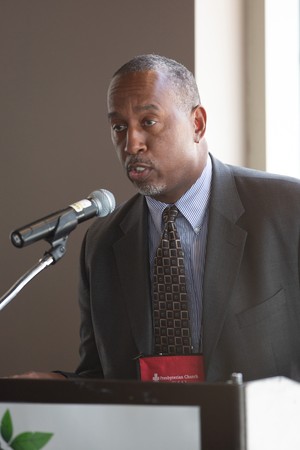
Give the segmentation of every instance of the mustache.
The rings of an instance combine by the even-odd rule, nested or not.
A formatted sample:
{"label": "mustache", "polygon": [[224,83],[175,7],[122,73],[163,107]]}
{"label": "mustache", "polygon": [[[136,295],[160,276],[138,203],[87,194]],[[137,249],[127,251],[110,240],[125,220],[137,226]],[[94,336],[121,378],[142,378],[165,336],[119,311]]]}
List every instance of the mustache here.
{"label": "mustache", "polygon": [[129,170],[131,166],[135,166],[139,164],[149,167],[153,167],[153,164],[151,160],[146,158],[144,158],[138,155],[130,155],[132,156],[128,156],[125,161],[125,166],[126,170]]}

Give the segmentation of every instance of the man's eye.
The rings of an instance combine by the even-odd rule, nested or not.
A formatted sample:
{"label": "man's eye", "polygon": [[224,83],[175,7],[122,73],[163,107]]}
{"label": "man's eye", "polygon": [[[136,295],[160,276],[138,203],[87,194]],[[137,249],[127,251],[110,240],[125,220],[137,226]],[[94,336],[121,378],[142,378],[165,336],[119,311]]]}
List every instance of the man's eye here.
{"label": "man's eye", "polygon": [[148,119],[144,121],[144,125],[148,127],[151,126],[155,125],[157,123],[156,121],[151,119]]}
{"label": "man's eye", "polygon": [[113,132],[114,131],[118,133],[119,133],[125,130],[128,127],[125,125],[119,124],[116,124],[112,125]]}

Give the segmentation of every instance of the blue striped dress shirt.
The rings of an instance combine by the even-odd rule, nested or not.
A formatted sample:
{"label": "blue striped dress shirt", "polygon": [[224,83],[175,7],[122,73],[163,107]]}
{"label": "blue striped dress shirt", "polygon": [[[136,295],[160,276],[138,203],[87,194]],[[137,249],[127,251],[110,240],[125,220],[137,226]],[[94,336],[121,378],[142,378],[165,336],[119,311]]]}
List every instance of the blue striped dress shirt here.
{"label": "blue striped dress shirt", "polygon": [[[212,172],[212,166],[210,157],[208,157],[206,166],[201,175],[195,183],[175,204],[179,211],[176,221],[176,225],[180,236],[184,253],[188,297],[189,301],[190,325],[192,338],[193,352],[197,353],[202,351],[201,340],[202,308],[202,301],[203,281],[205,258],[207,234],[208,216],[208,205],[210,196]],[[169,205],[158,201],[146,195],[146,199],[150,214],[148,223],[149,231],[149,241],[150,271],[153,280],[153,271],[155,254],[161,238],[163,228],[162,215],[163,210]]]}

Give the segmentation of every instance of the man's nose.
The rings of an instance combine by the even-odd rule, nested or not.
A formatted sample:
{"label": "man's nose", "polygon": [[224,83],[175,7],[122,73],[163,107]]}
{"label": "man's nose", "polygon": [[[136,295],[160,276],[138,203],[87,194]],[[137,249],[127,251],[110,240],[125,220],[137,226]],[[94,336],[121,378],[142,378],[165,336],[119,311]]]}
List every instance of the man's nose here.
{"label": "man's nose", "polygon": [[146,150],[146,146],[145,137],[143,131],[138,129],[128,128],[127,132],[125,148],[124,151],[130,154],[136,154],[138,153]]}

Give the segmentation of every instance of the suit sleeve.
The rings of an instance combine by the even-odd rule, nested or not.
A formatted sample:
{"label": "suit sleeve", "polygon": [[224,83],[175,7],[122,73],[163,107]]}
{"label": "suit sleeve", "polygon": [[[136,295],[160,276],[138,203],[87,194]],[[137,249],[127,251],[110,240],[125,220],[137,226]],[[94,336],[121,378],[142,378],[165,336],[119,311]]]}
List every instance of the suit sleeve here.
{"label": "suit sleeve", "polygon": [[79,303],[81,320],[80,331],[80,362],[76,370],[76,374],[82,377],[93,378],[104,378],[101,363],[99,357],[94,334],[94,330],[91,313],[90,300],[89,278],[87,272],[85,260],[86,249],[86,236],[82,245],[80,260],[80,270],[79,293]]}

